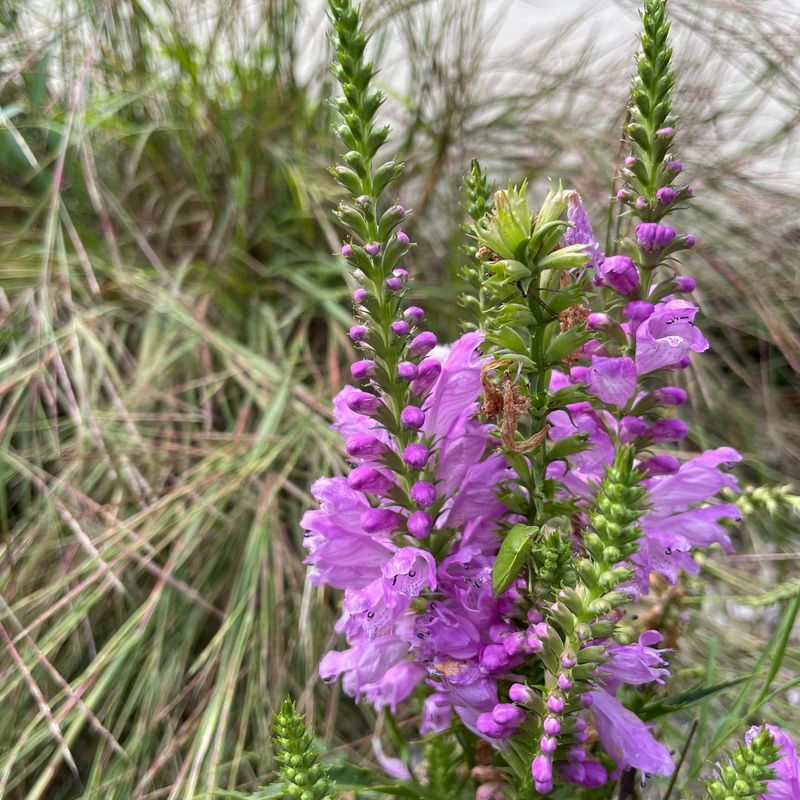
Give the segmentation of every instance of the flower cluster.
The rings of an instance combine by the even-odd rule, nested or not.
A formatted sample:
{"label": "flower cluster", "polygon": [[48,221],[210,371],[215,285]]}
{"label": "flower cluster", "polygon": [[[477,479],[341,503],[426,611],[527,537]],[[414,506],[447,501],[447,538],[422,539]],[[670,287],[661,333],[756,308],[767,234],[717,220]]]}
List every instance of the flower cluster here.
{"label": "flower cluster", "polygon": [[[478,797],[502,797],[507,788],[548,795],[559,782],[590,788],[606,785],[625,772],[668,776],[675,767],[670,753],[626,701],[669,679],[668,651],[658,630],[639,630],[624,620],[626,607],[648,592],[654,573],[673,584],[681,571],[698,572],[692,552],[715,544],[731,549],[724,522],[739,517],[736,506],[717,497],[739,490],[727,469],[741,457],[725,446],[685,459],[674,446],[688,436],[688,427],[675,413],[688,399],[679,376],[709,345],[696,323],[698,308],[690,299],[695,280],[677,273],[674,256],[696,242],[662,221],[691,191],[674,183],[682,167],[670,152],[675,126],[668,106],[672,82],[663,2],[647,0],[627,135],[631,146],[619,198],[639,224],[603,254],[578,193],[553,187],[536,213],[530,208],[525,183],[490,195],[486,176],[475,162],[467,179],[471,264],[464,273],[475,294],[463,304],[474,312],[475,328],[444,348],[426,326],[426,311],[407,300],[413,277],[404,263],[411,249],[406,209],[381,198],[402,167],[393,160],[375,168],[373,158],[389,132],[372,121],[383,97],[369,87],[374,68],[364,58],[367,41],[350,0],[330,0],[341,97],[333,102],[343,118],[338,133],[348,149],[332,174],[354,197],[339,206],[338,217],[350,233],[341,250],[356,280],[351,338],[358,355],[351,367],[353,382],[334,398],[334,426],[342,436],[351,468],[346,476],[318,479],[311,491],[319,506],[303,516],[310,581],[343,590],[343,613],[336,627],[348,645],[323,656],[319,675],[328,682],[340,678],[347,694],[392,713],[416,692],[421,705],[420,734],[431,737],[452,729],[465,733],[459,744],[489,742],[506,770],[479,781]],[[383,758],[398,778],[410,775],[407,765]]]}

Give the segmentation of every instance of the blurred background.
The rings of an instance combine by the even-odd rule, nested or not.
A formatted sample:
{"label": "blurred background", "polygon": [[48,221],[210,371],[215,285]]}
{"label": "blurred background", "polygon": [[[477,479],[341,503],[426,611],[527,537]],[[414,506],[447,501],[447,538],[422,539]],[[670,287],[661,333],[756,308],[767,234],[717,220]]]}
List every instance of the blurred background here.
{"label": "blurred background", "polygon": [[[324,7],[320,0],[1,0],[0,10],[0,798],[241,798],[270,781],[269,715],[285,693],[292,692],[334,754],[366,759],[373,714],[317,682],[316,661],[334,642],[337,597],[305,583],[299,516],[310,505],[309,482],[343,468],[337,437],[329,429],[330,398],[345,381],[349,295],[330,212],[338,193],[326,170],[334,158]],[[766,687],[772,718],[800,735],[800,649],[795,621],[800,603],[800,502],[790,485],[800,458],[800,8],[799,0],[669,0],[677,73],[678,149],[698,200],[680,221],[699,238],[688,262],[713,348],[686,377],[693,436],[687,450],[731,443],[743,452],[746,521],[737,534],[738,555],[711,554],[704,565],[711,582],[654,591],[651,613],[673,621],[677,682],[684,687],[745,678],[692,710],[701,727],[679,788],[691,785],[724,718]],[[396,194],[413,213],[415,292],[433,310],[441,339],[455,336],[462,234],[461,178],[473,157],[481,159],[498,185],[528,177],[537,196],[552,176],[581,192],[602,240],[616,231],[609,205],[638,26],[637,5],[627,0],[387,0],[365,4],[393,132],[388,148],[408,164]],[[664,733],[680,748],[689,718],[677,717]]]}

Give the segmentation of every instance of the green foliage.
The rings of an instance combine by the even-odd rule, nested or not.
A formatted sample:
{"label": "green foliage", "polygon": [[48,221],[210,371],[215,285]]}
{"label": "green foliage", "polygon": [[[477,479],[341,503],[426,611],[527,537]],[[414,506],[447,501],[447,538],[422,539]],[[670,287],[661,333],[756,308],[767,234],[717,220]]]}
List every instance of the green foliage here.
{"label": "green foliage", "polygon": [[727,800],[732,797],[744,800],[754,800],[766,791],[766,782],[775,775],[770,765],[778,759],[778,750],[768,729],[764,726],[749,744],[740,744],[727,760],[718,767],[716,776],[706,783],[706,792],[709,800]]}
{"label": "green foliage", "polygon": [[303,716],[297,713],[294,703],[288,696],[274,716],[272,740],[280,766],[280,776],[283,783],[283,790],[286,796],[298,800],[332,800],[334,795],[331,783],[324,769],[318,762],[318,757],[313,745],[313,739],[306,729]]}

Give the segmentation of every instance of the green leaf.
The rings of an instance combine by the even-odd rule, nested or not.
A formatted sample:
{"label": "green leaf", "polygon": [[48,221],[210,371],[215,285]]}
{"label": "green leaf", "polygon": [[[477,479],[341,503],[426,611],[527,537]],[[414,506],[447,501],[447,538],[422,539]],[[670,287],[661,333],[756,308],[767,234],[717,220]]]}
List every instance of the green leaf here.
{"label": "green leaf", "polygon": [[751,679],[754,675],[749,675],[707,686],[700,686],[682,693],[663,699],[659,699],[644,706],[638,715],[645,721],[650,721],[664,715],[688,708],[707,698]]}
{"label": "green leaf", "polygon": [[511,528],[503,541],[494,566],[492,583],[494,594],[498,595],[510,586],[513,581],[520,573],[539,530],[538,526],[519,524]]}

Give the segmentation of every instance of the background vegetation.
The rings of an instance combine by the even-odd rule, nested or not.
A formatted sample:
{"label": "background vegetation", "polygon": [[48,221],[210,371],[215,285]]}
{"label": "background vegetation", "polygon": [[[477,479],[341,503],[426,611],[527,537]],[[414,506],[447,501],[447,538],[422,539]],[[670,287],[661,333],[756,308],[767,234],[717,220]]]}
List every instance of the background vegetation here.
{"label": "background vegetation", "polygon": [[[308,482],[342,467],[336,439],[329,430],[329,399],[344,380],[348,296],[329,213],[337,193],[325,170],[332,159],[323,19],[318,2],[294,0],[42,2],[0,2],[0,277],[0,798],[211,798],[254,790],[270,780],[269,715],[288,690],[337,753],[366,758],[372,714],[316,683],[315,664],[331,643],[337,600],[305,583],[299,516],[310,503]],[[800,603],[798,502],[785,485],[800,461],[800,221],[800,20],[796,3],[670,0],[679,70],[680,153],[700,200],[684,218],[700,241],[690,263],[715,351],[689,376],[696,447],[733,442],[747,457],[740,476],[751,487],[737,555],[707,560],[714,593],[702,597],[692,581],[669,593],[656,586],[649,613],[675,627],[679,680],[686,686],[752,676],[682,716],[665,732],[680,749],[690,720],[699,719],[698,746],[683,777],[696,775],[713,739],[720,741],[769,700],[771,715],[800,736],[800,647],[792,630]],[[500,184],[527,175],[539,189],[548,176],[561,176],[587,199],[603,235],[624,235],[608,212],[634,39],[609,39],[576,0],[574,20],[540,19],[534,3],[515,11],[531,21],[529,36],[511,41],[501,4],[477,0],[394,0],[369,7],[395,149],[409,165],[399,197],[414,211],[419,296],[439,314],[440,334],[453,336],[460,237],[459,185],[470,158],[481,157]],[[606,4],[635,30],[635,3]]]}

